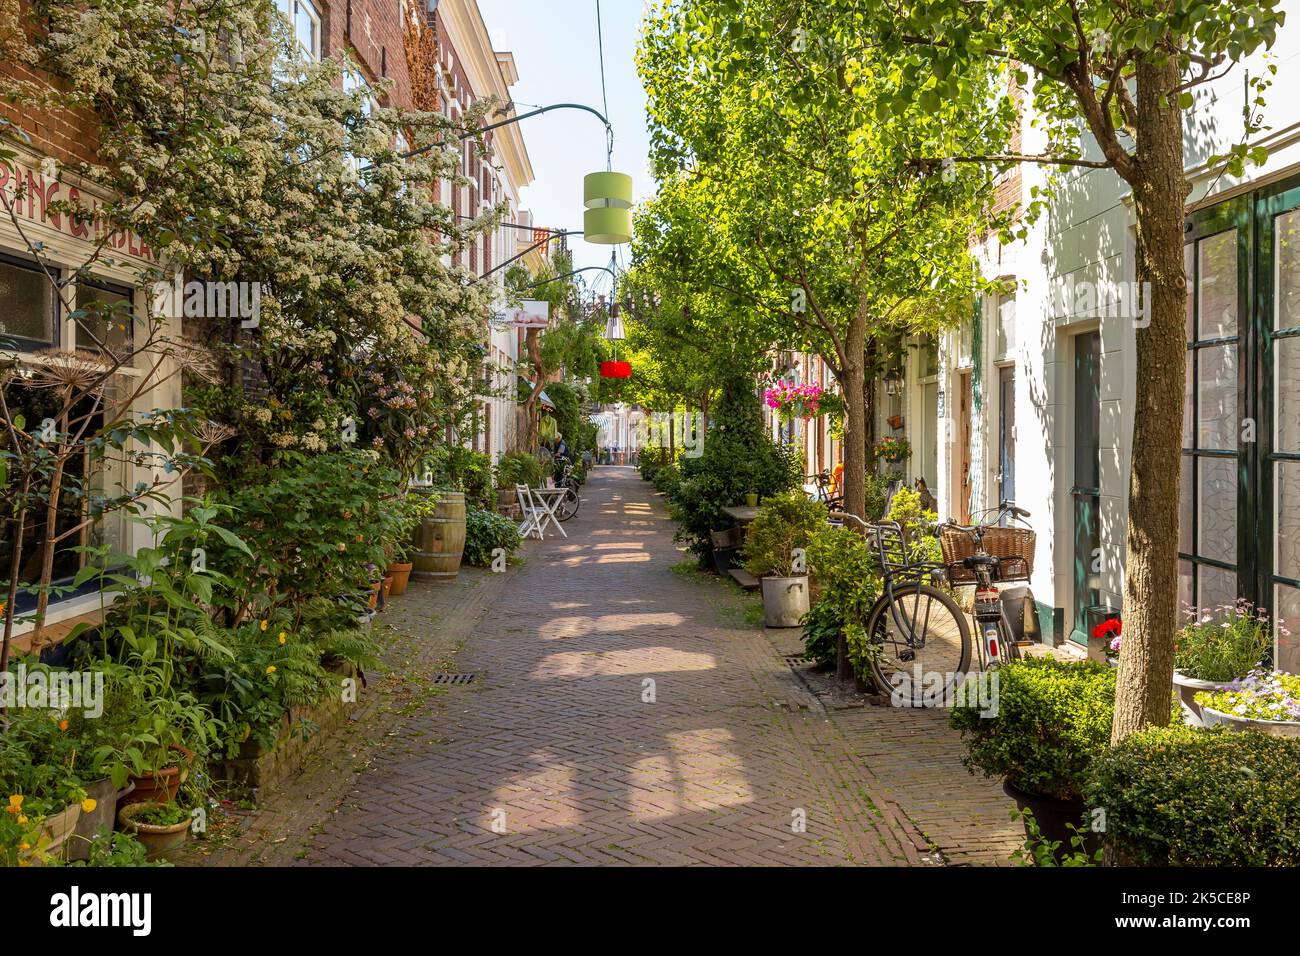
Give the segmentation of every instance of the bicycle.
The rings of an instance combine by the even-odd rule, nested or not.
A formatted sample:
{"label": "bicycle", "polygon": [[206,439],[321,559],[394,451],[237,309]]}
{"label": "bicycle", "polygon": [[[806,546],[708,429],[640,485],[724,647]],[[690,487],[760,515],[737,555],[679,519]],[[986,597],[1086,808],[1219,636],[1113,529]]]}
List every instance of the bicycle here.
{"label": "bicycle", "polygon": [[1021,657],[997,584],[1029,580],[1032,573],[1036,534],[1027,523],[1030,513],[1005,500],[997,508],[984,512],[983,517],[996,513],[995,522],[965,526],[950,522],[939,526],[938,530],[948,582],[953,585],[975,584],[973,614],[980,634],[979,650],[982,670]]}
{"label": "bicycle", "polygon": [[574,465],[566,459],[558,458],[557,463],[563,462],[563,469],[560,477],[556,481],[557,487],[566,487],[566,492],[557,505],[555,515],[561,522],[567,521],[578,513],[580,504],[579,483],[574,475]]}
{"label": "bicycle", "polygon": [[882,592],[867,615],[864,625],[865,635],[872,648],[871,672],[878,689],[911,706],[920,706],[938,693],[947,701],[958,683],[964,679],[970,665],[971,638],[966,616],[953,597],[934,582],[942,582],[944,565],[920,559],[904,528],[894,521],[870,524],[847,512],[834,516],[841,521],[850,520],[861,526],[876,550],[882,574]]}

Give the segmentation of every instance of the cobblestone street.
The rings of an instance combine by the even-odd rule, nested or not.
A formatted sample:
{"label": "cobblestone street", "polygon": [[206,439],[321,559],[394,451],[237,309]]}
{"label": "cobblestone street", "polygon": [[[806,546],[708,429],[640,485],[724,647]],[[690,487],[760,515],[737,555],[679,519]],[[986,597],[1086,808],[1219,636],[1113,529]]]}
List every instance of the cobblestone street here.
{"label": "cobblestone street", "polygon": [[[355,720],[311,758],[302,775],[241,819],[241,832],[210,851],[209,864],[876,864],[1006,864],[1018,830],[998,783],[971,777],[960,764],[958,743],[942,713],[833,705],[812,694],[781,656],[797,651],[798,631],[766,632],[756,623],[756,599],[696,572],[675,545],[662,499],[630,468],[602,467],[585,486],[581,514],[564,526],[569,535],[528,544],[525,562],[499,575],[464,568],[455,584],[416,583],[378,619],[391,637],[387,672],[372,679]],[[474,674],[470,684],[433,685],[434,673]]]}

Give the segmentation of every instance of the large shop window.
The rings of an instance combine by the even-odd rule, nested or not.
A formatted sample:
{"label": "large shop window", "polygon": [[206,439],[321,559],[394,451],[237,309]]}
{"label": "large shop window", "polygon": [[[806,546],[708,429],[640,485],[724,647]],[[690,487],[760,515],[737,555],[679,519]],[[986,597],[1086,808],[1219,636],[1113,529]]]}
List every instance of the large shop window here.
{"label": "large shop window", "polygon": [[11,351],[27,351],[54,346],[58,343],[57,300],[54,290],[46,275],[34,264],[29,265],[20,260],[0,255],[0,348]]}
{"label": "large shop window", "polygon": [[1300,179],[1292,179],[1198,212],[1189,219],[1186,265],[1189,280],[1187,385],[1185,398],[1179,552],[1181,597],[1188,605],[1204,610],[1243,597],[1272,611],[1276,624],[1275,664],[1285,670],[1300,672]]}

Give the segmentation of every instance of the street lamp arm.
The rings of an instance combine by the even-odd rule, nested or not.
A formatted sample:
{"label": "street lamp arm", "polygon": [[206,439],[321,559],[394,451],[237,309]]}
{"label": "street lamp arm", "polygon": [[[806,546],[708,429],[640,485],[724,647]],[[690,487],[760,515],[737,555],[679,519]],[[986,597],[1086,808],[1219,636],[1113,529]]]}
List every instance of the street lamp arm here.
{"label": "street lamp arm", "polygon": [[[605,127],[607,139],[607,152],[612,154],[613,142],[613,131],[612,126],[606,117],[594,108],[582,104],[570,103],[559,103],[550,105],[466,132],[459,137],[460,141],[555,110],[564,109],[573,109],[587,112],[597,117]],[[409,159],[427,152],[443,144],[435,142],[401,154],[400,158]]]}
{"label": "street lamp arm", "polygon": [[539,286],[553,282],[557,282],[587,271],[602,271],[607,273],[617,282],[617,275],[610,268],[603,266],[591,266],[578,269],[562,275],[538,281],[529,285],[522,287],[521,291],[530,290]]}
{"label": "street lamp arm", "polygon": [[534,243],[523,251],[502,262],[485,273],[477,277],[474,281],[479,282],[528,255],[531,252],[547,244],[556,239],[560,239],[573,235],[583,235],[581,230],[559,230],[550,232],[545,238]]}

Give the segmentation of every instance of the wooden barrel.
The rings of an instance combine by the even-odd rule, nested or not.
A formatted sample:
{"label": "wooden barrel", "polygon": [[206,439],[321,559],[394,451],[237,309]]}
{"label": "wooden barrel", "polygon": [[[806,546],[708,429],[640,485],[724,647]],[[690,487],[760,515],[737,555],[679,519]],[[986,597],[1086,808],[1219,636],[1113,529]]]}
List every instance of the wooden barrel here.
{"label": "wooden barrel", "polygon": [[463,554],[466,535],[466,507],[463,492],[437,491],[438,500],[433,514],[423,518],[415,530],[415,534],[412,576],[418,579],[451,579],[457,576]]}

